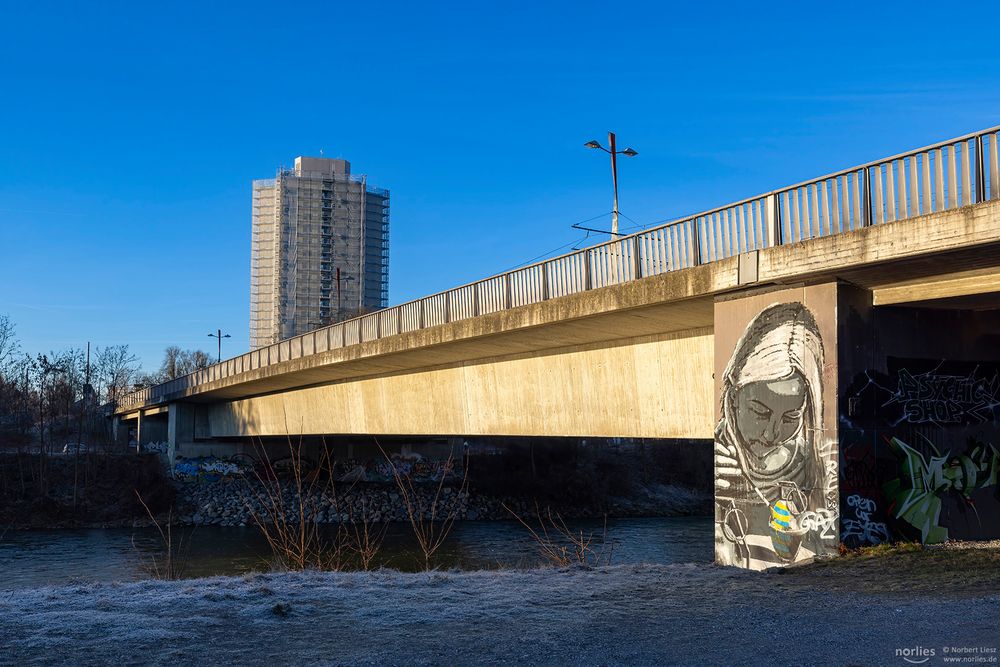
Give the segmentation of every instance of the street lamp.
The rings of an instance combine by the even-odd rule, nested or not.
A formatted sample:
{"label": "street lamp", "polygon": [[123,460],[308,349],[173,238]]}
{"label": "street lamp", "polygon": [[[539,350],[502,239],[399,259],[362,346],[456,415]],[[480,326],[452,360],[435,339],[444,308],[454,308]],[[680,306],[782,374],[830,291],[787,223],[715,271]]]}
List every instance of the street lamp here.
{"label": "street lamp", "polygon": [[608,133],[609,149],[605,148],[596,140],[592,140],[584,144],[585,147],[593,149],[599,149],[609,154],[611,158],[614,194],[611,236],[613,240],[618,237],[618,219],[619,215],[618,204],[618,188],[617,165],[616,157],[620,154],[629,157],[634,157],[639,153],[629,147],[621,151],[616,150],[616,135],[609,131]]}
{"label": "street lamp", "polygon": [[228,334],[222,334],[221,329],[218,329],[216,333],[211,333],[207,336],[217,338],[218,346],[218,362],[221,362],[221,340],[224,338],[228,338],[232,337]]}

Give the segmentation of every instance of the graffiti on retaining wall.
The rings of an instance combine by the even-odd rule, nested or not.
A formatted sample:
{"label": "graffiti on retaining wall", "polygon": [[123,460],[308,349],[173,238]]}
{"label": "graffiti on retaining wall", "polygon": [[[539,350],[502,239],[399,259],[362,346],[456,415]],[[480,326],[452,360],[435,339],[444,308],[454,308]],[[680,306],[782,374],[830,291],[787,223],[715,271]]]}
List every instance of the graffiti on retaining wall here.
{"label": "graffiti on retaining wall", "polygon": [[929,423],[946,424],[990,422],[1000,398],[1000,380],[995,372],[989,377],[981,375],[978,368],[964,374],[942,374],[939,364],[935,370],[916,374],[906,367],[898,369],[896,390],[889,404],[898,403],[902,409],[902,420],[912,424]]}
{"label": "graffiti on retaining wall", "polygon": [[234,457],[229,459],[221,459],[214,456],[206,456],[193,458],[178,457],[174,465],[173,472],[175,479],[191,481],[213,482],[222,479],[236,478],[252,472],[252,466],[248,461]]}
{"label": "graffiti on retaining wall", "polygon": [[[437,483],[441,481],[458,481],[464,475],[461,461],[428,459],[417,455],[392,454],[391,462],[384,459],[354,460],[337,460],[333,462],[332,476],[335,481],[348,483],[361,482],[388,483],[394,482],[393,468],[402,477],[408,478],[415,483]],[[174,477],[181,480],[209,482],[254,475],[255,468],[261,477],[290,477],[294,475],[293,459],[287,457],[274,460],[264,465],[245,454],[241,454],[226,459],[210,456],[191,458],[178,457],[174,465]],[[317,470],[316,463],[304,458],[301,462],[301,471],[304,475],[329,474],[329,470]]]}
{"label": "graffiti on retaining wall", "polygon": [[882,543],[892,539],[891,532],[884,520],[885,503],[880,490],[874,441],[874,437],[866,431],[842,427],[840,434],[840,486],[842,517],[839,537],[844,545],[851,548]]}
{"label": "graffiti on retaining wall", "polygon": [[461,479],[463,472],[462,463],[454,459],[429,459],[413,454],[406,456],[398,454],[392,454],[391,462],[384,459],[354,460],[338,460],[334,462],[334,480],[345,482],[394,482],[394,469],[402,477],[408,478],[417,483],[426,483]]}
{"label": "graffiti on retaining wall", "polygon": [[824,346],[814,315],[799,301],[768,306],[747,325],[728,362],[722,379],[721,416],[715,435],[717,560],[756,569],[791,562],[836,548],[838,511],[835,444],[823,437]]}
{"label": "graffiti on retaining wall", "polygon": [[864,431],[842,427],[840,431],[840,488],[842,504],[846,503],[848,496],[857,495],[875,499],[879,492],[877,466],[873,438]]}
{"label": "graffiti on retaining wall", "polygon": [[[1000,454],[994,446],[971,439],[961,453],[942,451],[926,437],[921,437],[918,447],[907,443],[897,437],[887,437],[887,447],[896,459],[898,476],[883,483],[883,491],[890,504],[887,512],[899,524],[900,532],[911,539],[918,539],[925,543],[942,542],[955,537],[949,531],[961,528],[963,536],[978,536],[997,533],[997,529],[984,531],[984,519],[993,524],[997,524],[997,483],[1000,472]],[[992,497],[984,496],[995,504],[986,517],[978,511],[976,499],[979,491],[993,489]]]}

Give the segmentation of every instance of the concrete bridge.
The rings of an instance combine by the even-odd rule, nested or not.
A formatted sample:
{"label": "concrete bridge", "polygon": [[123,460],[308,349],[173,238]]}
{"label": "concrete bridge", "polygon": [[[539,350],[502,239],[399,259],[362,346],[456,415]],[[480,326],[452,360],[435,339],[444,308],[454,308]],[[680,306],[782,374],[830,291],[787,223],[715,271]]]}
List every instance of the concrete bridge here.
{"label": "concrete bridge", "polygon": [[718,561],[757,568],[835,552],[839,544],[875,543],[889,538],[1000,537],[996,406],[1000,405],[1000,176],[996,127],[771,192],[612,241],[285,340],[126,397],[115,411],[118,421],[137,424],[140,440],[168,440],[173,452],[191,455],[219,443],[254,437],[313,434],[559,436],[715,439],[716,458],[716,548]]}

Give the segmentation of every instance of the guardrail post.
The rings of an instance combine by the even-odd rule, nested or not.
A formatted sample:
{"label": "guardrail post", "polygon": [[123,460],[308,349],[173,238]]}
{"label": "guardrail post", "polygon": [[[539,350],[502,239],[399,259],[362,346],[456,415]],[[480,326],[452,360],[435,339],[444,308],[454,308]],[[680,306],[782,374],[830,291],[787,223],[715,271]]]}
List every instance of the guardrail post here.
{"label": "guardrail post", "polygon": [[690,244],[692,257],[691,258],[692,266],[697,266],[702,264],[701,247],[700,236],[697,218],[692,218],[690,226]]}
{"label": "guardrail post", "polygon": [[451,322],[451,291],[444,292],[444,319],[446,323]]}
{"label": "guardrail post", "polygon": [[640,254],[639,234],[632,237],[633,272],[633,279],[640,279],[642,276]]}
{"label": "guardrail post", "polygon": [[419,303],[419,316],[418,320],[420,329],[425,328],[425,316],[424,309],[425,299],[421,299],[418,303]]}
{"label": "guardrail post", "polygon": [[542,263],[540,267],[542,275],[542,300],[549,300],[549,288],[548,267],[548,263]]}
{"label": "guardrail post", "polygon": [[396,333],[401,335],[402,331],[402,318],[403,312],[401,306],[394,307],[396,315],[397,329]]}
{"label": "guardrail post", "polygon": [[506,273],[504,276],[504,297],[505,309],[510,309],[512,306],[512,293],[511,284],[510,273]]}
{"label": "guardrail post", "polygon": [[985,201],[985,179],[983,141],[982,134],[975,137],[975,165],[976,171],[975,194],[977,203]]}
{"label": "guardrail post", "polygon": [[479,293],[481,284],[477,282],[472,285],[473,293],[473,315],[478,316],[481,314],[480,297]]}
{"label": "guardrail post", "polygon": [[591,251],[587,248],[584,252],[584,290],[588,290],[592,289],[591,262]]}
{"label": "guardrail post", "polygon": [[768,239],[770,247],[775,247],[782,244],[781,231],[780,209],[778,199],[778,194],[771,194],[766,197],[765,202],[765,212],[768,235]]}
{"label": "guardrail post", "polygon": [[860,222],[861,226],[870,226],[872,223],[872,218],[873,214],[872,207],[871,179],[870,172],[870,167],[865,167],[863,171],[864,175],[863,182],[863,190],[862,219]]}

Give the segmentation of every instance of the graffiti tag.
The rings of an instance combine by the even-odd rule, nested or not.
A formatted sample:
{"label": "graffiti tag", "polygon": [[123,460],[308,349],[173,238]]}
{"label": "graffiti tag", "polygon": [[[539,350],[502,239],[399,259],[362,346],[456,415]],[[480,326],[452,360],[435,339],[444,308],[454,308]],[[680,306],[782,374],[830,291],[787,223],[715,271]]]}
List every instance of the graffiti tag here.
{"label": "graffiti tag", "polygon": [[878,544],[890,540],[889,532],[885,523],[872,521],[871,517],[875,512],[877,508],[876,504],[872,499],[863,497],[858,494],[853,494],[846,499],[849,507],[854,509],[855,518],[844,519],[841,540],[847,541],[854,538],[861,544]]}
{"label": "graffiti tag", "polygon": [[910,423],[961,423],[966,420],[979,423],[992,419],[992,411],[1000,396],[1000,380],[995,376],[989,380],[973,372],[963,376],[928,373],[914,374],[904,367],[898,371],[898,385],[889,403],[899,403],[902,407],[904,420]]}
{"label": "graffiti tag", "polygon": [[838,515],[837,511],[830,509],[822,508],[817,510],[804,512],[799,518],[799,527],[805,531],[821,531],[819,536],[823,539],[831,539],[835,538],[835,528],[837,521]]}

